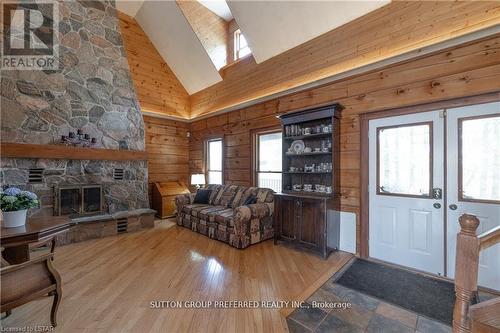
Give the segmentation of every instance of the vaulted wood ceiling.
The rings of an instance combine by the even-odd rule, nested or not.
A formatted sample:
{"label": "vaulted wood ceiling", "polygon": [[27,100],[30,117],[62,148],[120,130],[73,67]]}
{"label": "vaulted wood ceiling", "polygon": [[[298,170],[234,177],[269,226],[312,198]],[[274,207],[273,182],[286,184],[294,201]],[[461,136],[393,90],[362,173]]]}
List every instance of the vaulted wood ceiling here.
{"label": "vaulted wood ceiling", "polygon": [[[237,23],[246,37],[253,51],[253,55],[218,70],[224,64],[215,60],[217,45],[224,42],[224,38],[214,36],[214,31],[228,24],[223,20],[213,20],[213,14],[198,14],[208,10],[195,1],[185,2],[147,0],[124,4],[118,0],[117,7],[135,17],[166,63],[189,94],[189,112],[187,118],[193,118],[254,103],[287,91],[301,89],[306,86],[363,67],[413,52],[416,57],[422,48],[445,42],[451,38],[466,36],[471,33],[500,33],[500,2],[456,2],[398,1],[390,3],[386,0],[376,1],[330,1],[326,2],[262,1],[227,2]],[[211,17],[217,29],[208,24],[204,32],[202,16]],[[227,33],[227,43],[233,42]],[[165,114],[174,115],[167,110]]]}
{"label": "vaulted wood ceiling", "polygon": [[222,41],[207,37],[200,25],[206,24],[205,31],[213,31],[216,37],[220,35],[216,30],[221,28],[219,23],[213,24],[214,19],[205,14],[199,7],[212,14],[211,9],[229,21],[233,16],[246,38],[258,63],[266,60],[378,8],[390,2],[390,0],[352,1],[226,1],[221,0],[203,1],[135,1],[117,0],[118,9],[135,18],[147,34],[159,52],[188,92],[192,94],[209,87],[223,79],[217,71],[227,63],[226,49],[228,43],[232,42],[227,34]]}
{"label": "vaulted wood ceiling", "polygon": [[267,60],[351,21],[389,3],[391,0],[376,0],[374,1],[229,1],[228,4],[233,15],[249,44],[256,62],[261,63]]}

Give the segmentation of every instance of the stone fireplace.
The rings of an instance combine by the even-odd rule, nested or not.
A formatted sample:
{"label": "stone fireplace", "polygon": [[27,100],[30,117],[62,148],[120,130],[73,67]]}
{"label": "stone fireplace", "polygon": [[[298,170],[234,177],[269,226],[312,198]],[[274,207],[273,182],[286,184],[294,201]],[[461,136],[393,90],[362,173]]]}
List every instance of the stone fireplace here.
{"label": "stone fireplace", "polygon": [[[35,209],[30,212],[33,216],[71,215],[71,217],[104,214],[113,214],[140,209],[149,208],[147,189],[147,161],[110,161],[47,159],[9,158],[1,157],[2,185],[14,186],[34,192],[39,196],[41,204],[40,209]],[[87,207],[82,200],[93,194],[97,185],[99,188],[101,207],[99,211],[89,206],[95,206],[95,202],[87,202]],[[60,208],[61,198],[60,193],[61,189],[68,192],[63,206],[64,210]],[[116,178],[116,169],[123,169],[123,177]],[[33,171],[36,171],[37,177],[32,177]]]}
{"label": "stone fireplace", "polygon": [[[144,151],[144,124],[126,58],[114,1],[58,1],[60,21],[55,43],[59,45],[59,70],[51,71],[29,70],[1,70],[1,143],[34,144],[41,145],[58,145],[61,136],[79,130],[95,138],[99,149]],[[121,223],[121,230],[136,230],[140,216],[148,215],[148,222],[141,221],[140,226],[151,225],[152,213],[149,209],[147,181],[147,160],[132,159],[128,160],[84,160],[75,151],[75,155],[69,154],[64,158],[29,158],[21,156],[13,158],[2,156],[0,164],[2,185],[16,186],[34,192],[40,197],[41,207],[30,211],[30,216],[70,215],[75,226],[72,232],[82,231],[80,235],[72,235],[69,241],[87,239],[86,235],[117,234],[117,224]],[[123,228],[124,218],[131,228]],[[103,232],[104,225],[108,227],[107,232]],[[95,184],[99,184],[100,190],[95,189]],[[101,198],[95,196],[98,191]],[[93,197],[92,201],[84,200]],[[65,195],[61,197],[61,189]]]}

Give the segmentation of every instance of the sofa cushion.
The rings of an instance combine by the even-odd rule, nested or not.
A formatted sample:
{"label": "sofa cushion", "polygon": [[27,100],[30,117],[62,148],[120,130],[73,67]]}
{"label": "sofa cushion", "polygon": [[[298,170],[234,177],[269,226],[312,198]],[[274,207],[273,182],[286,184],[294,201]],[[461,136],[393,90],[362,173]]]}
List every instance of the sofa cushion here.
{"label": "sofa cushion", "polygon": [[219,191],[217,196],[214,201],[213,205],[219,205],[228,208],[232,205],[233,199],[235,196],[240,186],[236,185],[228,185]]}
{"label": "sofa cushion", "polygon": [[193,211],[198,211],[196,210],[202,209],[210,206],[207,204],[189,204],[187,205],[186,205],[182,208],[184,213],[191,215]]}
{"label": "sofa cushion", "polygon": [[253,195],[251,195],[248,197],[247,198],[243,204],[244,205],[249,205],[257,203],[257,197]]}
{"label": "sofa cushion", "polygon": [[234,227],[234,219],[233,221],[234,214],[234,210],[231,208],[227,208],[223,210],[218,212],[217,213],[214,217],[215,217],[215,222],[220,226],[230,227]]}
{"label": "sofa cushion", "polygon": [[251,195],[256,196],[258,187],[243,187],[242,190],[237,193],[237,198],[235,198],[233,205],[234,208],[244,205],[248,197],[253,196]]}
{"label": "sofa cushion", "polygon": [[248,187],[241,186],[240,187],[236,193],[230,205],[232,209],[233,208],[236,208],[240,206],[241,200],[244,193],[246,192],[247,188]]}
{"label": "sofa cushion", "polygon": [[216,184],[213,184],[209,185],[205,188],[211,190],[211,196],[210,194],[209,204],[214,205],[215,205],[215,201],[220,191],[224,189],[224,186],[222,185]]}
{"label": "sofa cushion", "polygon": [[220,206],[208,206],[198,211],[198,217],[203,220],[207,221],[214,220],[214,216],[219,213],[218,212],[223,210],[227,208],[226,207]]}
{"label": "sofa cushion", "polygon": [[228,208],[221,206],[202,205],[196,204],[192,204],[184,207],[184,212],[189,215],[195,217],[201,221],[209,222],[214,223],[228,227],[234,227],[233,219],[234,215],[234,211],[232,208]]}

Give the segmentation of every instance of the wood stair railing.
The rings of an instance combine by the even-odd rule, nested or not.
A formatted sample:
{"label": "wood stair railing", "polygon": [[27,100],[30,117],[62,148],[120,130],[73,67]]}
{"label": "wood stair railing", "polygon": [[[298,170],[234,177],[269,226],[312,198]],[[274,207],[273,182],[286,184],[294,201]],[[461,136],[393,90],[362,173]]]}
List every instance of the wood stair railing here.
{"label": "wood stair railing", "polygon": [[461,229],[457,236],[456,264],[455,273],[455,291],[456,297],[453,315],[453,331],[457,333],[480,332],[496,332],[500,333],[500,298],[497,298],[471,306],[472,298],[477,294],[478,267],[480,251],[488,248],[500,242],[500,226],[478,236],[475,234],[480,222],[478,218],[473,215],[465,214],[460,217],[459,222]]}

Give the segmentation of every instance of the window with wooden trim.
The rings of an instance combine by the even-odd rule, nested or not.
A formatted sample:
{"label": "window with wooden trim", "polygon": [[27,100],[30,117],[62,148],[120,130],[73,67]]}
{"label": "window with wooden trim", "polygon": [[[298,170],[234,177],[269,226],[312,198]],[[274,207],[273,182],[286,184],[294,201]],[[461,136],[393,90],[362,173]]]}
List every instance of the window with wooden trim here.
{"label": "window with wooden trim", "polygon": [[208,181],[208,184],[223,184],[223,142],[221,138],[211,139],[206,142],[206,177]]}
{"label": "window with wooden trim", "polygon": [[270,188],[277,192],[281,192],[282,182],[282,134],[281,130],[273,130],[267,131],[257,132],[255,138],[255,182],[258,187]]}
{"label": "window with wooden trim", "polygon": [[246,39],[239,29],[234,32],[234,60],[237,60],[242,58],[250,54],[252,52],[251,51],[246,40]]}

